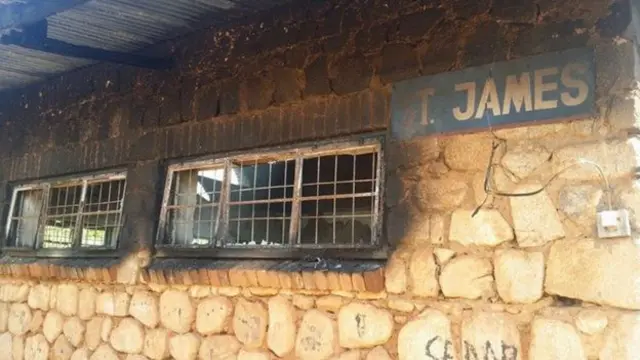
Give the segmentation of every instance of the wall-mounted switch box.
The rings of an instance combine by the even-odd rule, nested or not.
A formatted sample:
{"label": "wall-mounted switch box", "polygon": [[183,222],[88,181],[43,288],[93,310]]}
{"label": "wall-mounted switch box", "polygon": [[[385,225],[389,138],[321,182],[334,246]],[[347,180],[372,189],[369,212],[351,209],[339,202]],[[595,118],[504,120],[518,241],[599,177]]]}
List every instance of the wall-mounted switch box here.
{"label": "wall-mounted switch box", "polygon": [[605,238],[609,238],[626,237],[631,235],[629,215],[628,211],[623,209],[624,210],[612,210],[602,211],[597,213],[597,229],[598,237],[602,239]]}

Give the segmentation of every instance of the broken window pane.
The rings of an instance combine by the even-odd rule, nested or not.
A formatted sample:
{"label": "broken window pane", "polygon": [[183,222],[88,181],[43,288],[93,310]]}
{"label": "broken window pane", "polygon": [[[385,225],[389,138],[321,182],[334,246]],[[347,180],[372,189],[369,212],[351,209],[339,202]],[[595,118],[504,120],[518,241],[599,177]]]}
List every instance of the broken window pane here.
{"label": "broken window pane", "polygon": [[7,239],[7,245],[13,247],[34,247],[38,229],[38,225],[41,209],[42,209],[43,193],[43,189],[35,189],[33,190],[23,190],[17,191],[15,195],[13,211],[10,215],[9,233]]}
{"label": "broken window pane", "polygon": [[301,212],[299,238],[300,244],[304,246],[355,246],[372,245],[372,231],[375,199],[378,195],[376,191],[377,173],[377,154],[372,152],[363,154],[326,155],[317,157],[305,158],[303,162]]}
{"label": "broken window pane", "polygon": [[232,165],[232,172],[238,176],[238,183],[230,183],[229,208],[229,224],[228,231],[229,245],[262,245],[275,246],[287,244],[291,218],[292,202],[294,187],[295,159],[290,159],[284,160],[255,160],[244,162],[237,162]]}
{"label": "broken window pane", "polygon": [[169,196],[169,204],[166,208],[168,218],[166,243],[179,246],[195,245],[199,246],[213,244],[218,226],[219,216],[219,206],[224,178],[224,167],[213,167],[201,169],[192,169],[174,172],[171,184],[171,190]]}

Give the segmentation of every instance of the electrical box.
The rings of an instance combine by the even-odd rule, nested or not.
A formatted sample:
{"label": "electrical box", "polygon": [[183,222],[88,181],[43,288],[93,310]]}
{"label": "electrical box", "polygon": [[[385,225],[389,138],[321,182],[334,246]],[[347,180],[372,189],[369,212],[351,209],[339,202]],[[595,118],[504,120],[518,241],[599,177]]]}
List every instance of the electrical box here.
{"label": "electrical box", "polygon": [[623,209],[624,210],[612,210],[602,211],[597,213],[597,229],[598,237],[602,239],[607,238],[627,237],[631,235],[629,215],[628,211]]}

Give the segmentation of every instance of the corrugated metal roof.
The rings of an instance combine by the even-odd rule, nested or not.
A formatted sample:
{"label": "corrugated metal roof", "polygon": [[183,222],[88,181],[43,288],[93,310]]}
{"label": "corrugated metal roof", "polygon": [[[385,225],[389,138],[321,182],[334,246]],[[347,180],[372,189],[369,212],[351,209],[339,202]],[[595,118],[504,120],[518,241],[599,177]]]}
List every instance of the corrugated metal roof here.
{"label": "corrugated metal roof", "polygon": [[[222,23],[285,3],[289,0],[91,0],[81,5],[48,17],[48,37],[73,44],[123,52],[132,52],[198,29],[205,23],[210,24]],[[24,86],[73,69],[91,64],[91,61],[75,58],[60,56],[10,45],[0,45],[0,90],[10,88]]]}

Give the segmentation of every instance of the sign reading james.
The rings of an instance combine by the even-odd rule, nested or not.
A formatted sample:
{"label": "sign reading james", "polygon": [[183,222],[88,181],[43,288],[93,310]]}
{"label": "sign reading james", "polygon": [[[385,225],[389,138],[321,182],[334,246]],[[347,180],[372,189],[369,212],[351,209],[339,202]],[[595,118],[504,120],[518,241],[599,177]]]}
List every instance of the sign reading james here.
{"label": "sign reading james", "polygon": [[592,113],[594,106],[595,74],[591,49],[572,49],[518,60],[491,64],[459,71],[412,79],[396,83],[393,89],[391,105],[392,134],[394,138],[403,139],[419,136],[447,133],[476,131],[481,129],[513,126],[530,122],[564,119]]}

